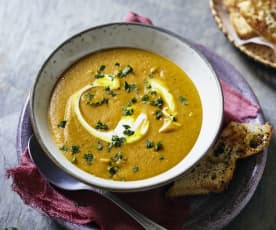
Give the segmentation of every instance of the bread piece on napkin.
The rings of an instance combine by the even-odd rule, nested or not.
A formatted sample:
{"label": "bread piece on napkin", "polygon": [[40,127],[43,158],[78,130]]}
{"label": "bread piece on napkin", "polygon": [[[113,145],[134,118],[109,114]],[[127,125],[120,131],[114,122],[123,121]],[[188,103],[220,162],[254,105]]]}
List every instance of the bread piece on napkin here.
{"label": "bread piece on napkin", "polygon": [[265,38],[273,43],[276,43],[276,1],[274,0],[241,0],[237,5],[238,8],[241,14],[245,19],[246,21],[252,28],[257,34]]}
{"label": "bread piece on napkin", "polygon": [[238,36],[242,39],[248,39],[257,36],[257,35],[254,30],[253,30],[251,26],[249,26],[245,19],[242,17],[238,10],[234,9],[230,11],[230,20],[234,29]]}
{"label": "bread piece on napkin", "polygon": [[192,195],[207,194],[211,192],[217,193],[225,190],[229,184],[233,176],[237,159],[247,157],[257,153],[265,149],[268,145],[272,135],[272,127],[267,123],[263,125],[257,124],[246,123],[230,122],[228,126],[221,133],[213,147],[208,152],[197,164],[181,177],[177,180],[174,183],[167,193],[168,197],[174,197],[188,195]]}

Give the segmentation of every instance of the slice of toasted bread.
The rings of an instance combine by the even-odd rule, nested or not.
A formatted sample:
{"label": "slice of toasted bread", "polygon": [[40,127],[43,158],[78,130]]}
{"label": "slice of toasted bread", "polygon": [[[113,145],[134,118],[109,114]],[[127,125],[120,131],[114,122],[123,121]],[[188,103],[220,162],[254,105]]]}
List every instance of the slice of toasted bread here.
{"label": "slice of toasted bread", "polygon": [[233,176],[237,159],[248,157],[261,151],[267,147],[272,135],[272,127],[267,123],[263,125],[258,124],[244,123],[231,122],[222,132],[214,145],[202,159],[184,175],[175,181],[166,194],[170,197],[189,195],[207,194],[211,192],[217,193],[225,190],[229,184]]}
{"label": "slice of toasted bread", "polygon": [[233,27],[238,36],[242,39],[248,39],[257,36],[257,35],[254,30],[253,30],[251,26],[249,26],[245,19],[242,17],[238,10],[234,9],[232,9],[229,14],[230,14],[230,20]]}
{"label": "slice of toasted bread", "polygon": [[243,16],[246,21],[252,28],[257,34],[265,38],[273,43],[276,43],[276,1],[274,0],[241,0],[237,5],[241,15]]}

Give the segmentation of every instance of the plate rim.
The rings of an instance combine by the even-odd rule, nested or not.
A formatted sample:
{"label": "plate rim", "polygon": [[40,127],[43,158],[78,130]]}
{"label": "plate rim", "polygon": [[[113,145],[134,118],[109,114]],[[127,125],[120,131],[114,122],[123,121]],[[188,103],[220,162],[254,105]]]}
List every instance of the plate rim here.
{"label": "plate rim", "polygon": [[[253,178],[255,182],[250,186],[250,190],[246,194],[239,205],[232,208],[228,214],[220,218],[216,221],[209,227],[210,223],[204,228],[200,227],[196,229],[210,229],[214,230],[217,229],[221,229],[227,225],[238,216],[239,213],[241,212],[251,199],[255,192],[258,186],[263,174],[266,163],[267,157],[267,148],[259,156],[259,164],[255,163],[254,167],[255,173],[252,170],[252,174],[249,180]],[[16,147],[18,156],[19,158],[25,148],[23,138],[24,132],[26,135],[26,129],[30,128],[31,121],[27,119],[27,127],[26,124],[26,116],[28,116],[28,110],[29,102],[27,98],[23,107],[19,120],[17,132],[17,138]],[[59,224],[66,228],[70,230],[96,230],[95,228],[82,225],[74,224],[68,221],[52,217],[51,218]],[[260,105],[256,96],[254,92],[246,80],[236,68],[229,62],[222,58],[224,62],[236,72],[239,76],[242,84],[246,84],[246,86],[257,104]],[[215,60],[221,57],[214,52],[204,47],[205,46],[195,45],[196,50],[197,48],[206,58],[206,54],[202,51],[205,50],[211,53],[214,57]],[[264,116],[260,107],[258,123],[264,122]],[[221,216],[220,214],[217,215]],[[185,222],[184,227],[185,229]],[[232,86],[235,87],[235,85]]]}

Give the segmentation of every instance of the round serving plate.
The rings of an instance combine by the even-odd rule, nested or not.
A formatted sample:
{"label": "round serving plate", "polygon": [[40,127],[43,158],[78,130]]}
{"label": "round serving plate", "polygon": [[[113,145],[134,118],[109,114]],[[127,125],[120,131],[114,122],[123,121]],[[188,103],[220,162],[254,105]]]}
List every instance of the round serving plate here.
{"label": "round serving plate", "polygon": [[[183,228],[187,230],[201,230],[206,229],[210,230],[221,229],[225,226],[238,215],[248,202],[254,193],[262,176],[267,157],[267,150],[262,153],[239,161],[232,181],[228,189],[224,192],[220,194],[215,194],[200,196],[189,197],[190,207],[190,211]],[[238,71],[221,57],[204,47],[199,45],[194,46],[205,55],[215,70],[219,78],[223,80],[233,87],[237,89],[241,94],[257,104],[258,104],[256,97],[248,84]],[[17,133],[17,150],[18,157],[19,159],[27,145],[28,140],[32,132],[29,110],[29,98],[27,100],[20,117]],[[72,230],[94,230],[98,227],[93,223],[85,225],[81,225],[73,224],[67,221],[56,219],[54,220],[56,221],[67,229]],[[265,120],[261,111],[256,118],[248,120],[248,122],[263,123]],[[185,212],[183,209],[183,217]]]}
{"label": "round serving plate", "polygon": [[223,0],[210,0],[210,5],[212,13],[213,16],[217,24],[219,29],[223,32],[228,40],[237,48],[243,53],[247,55],[249,57],[260,63],[273,68],[276,68],[276,52],[275,52],[270,48],[266,46],[253,43],[247,43],[243,45],[239,45],[238,38],[231,24],[230,20],[229,15],[226,8],[223,3]]}

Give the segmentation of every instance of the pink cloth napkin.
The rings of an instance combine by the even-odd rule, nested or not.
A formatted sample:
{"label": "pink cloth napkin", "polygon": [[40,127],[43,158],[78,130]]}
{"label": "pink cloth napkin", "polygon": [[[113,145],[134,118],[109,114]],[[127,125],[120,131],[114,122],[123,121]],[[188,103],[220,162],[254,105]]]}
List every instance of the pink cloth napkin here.
{"label": "pink cloth napkin", "polygon": [[[82,224],[93,222],[98,224],[101,229],[129,229],[142,229],[139,225],[120,209],[109,201],[97,194],[87,191],[77,191],[73,192],[60,190],[50,185],[45,178],[40,175],[36,167],[29,158],[28,151],[25,150],[18,166],[7,170],[7,175],[13,178],[12,189],[18,193],[25,203],[39,209],[44,213],[52,217],[64,219],[73,223]],[[189,214],[189,206],[187,198],[169,199],[165,197],[165,193],[167,186],[161,188],[143,192],[127,194],[117,194],[124,200],[136,209],[155,221],[169,229],[180,229],[183,225]],[[221,81],[224,97],[224,107],[226,121],[234,120],[241,121],[250,117],[256,117],[259,107],[254,103],[243,97],[238,91]],[[136,22],[152,24],[151,20],[130,11],[124,21],[127,22]]]}

